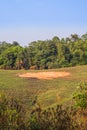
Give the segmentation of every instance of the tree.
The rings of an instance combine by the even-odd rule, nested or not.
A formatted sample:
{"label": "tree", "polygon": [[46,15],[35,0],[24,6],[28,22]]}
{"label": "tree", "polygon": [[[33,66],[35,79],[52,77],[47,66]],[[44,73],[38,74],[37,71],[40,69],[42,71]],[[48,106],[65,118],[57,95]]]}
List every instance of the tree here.
{"label": "tree", "polygon": [[18,42],[17,41],[13,41],[12,45],[15,46],[20,46]]}
{"label": "tree", "polygon": [[52,41],[55,43],[61,42],[60,41],[59,37],[55,36],[52,38]]}
{"label": "tree", "polygon": [[71,41],[75,42],[76,41],[80,38],[79,37],[77,34],[71,34]]}
{"label": "tree", "polygon": [[87,32],[85,35],[84,33],[81,37],[81,38],[83,41],[87,40]]}
{"label": "tree", "polygon": [[0,43],[0,53],[1,55],[4,51],[12,46],[11,44],[4,41]]}
{"label": "tree", "polygon": [[2,58],[0,58],[2,62],[0,63],[4,66],[2,67],[6,69],[11,69],[16,68],[16,62],[19,55],[18,55],[20,50],[22,50],[22,47],[18,46],[12,46],[9,48],[5,49],[3,53],[2,53],[0,57]]}

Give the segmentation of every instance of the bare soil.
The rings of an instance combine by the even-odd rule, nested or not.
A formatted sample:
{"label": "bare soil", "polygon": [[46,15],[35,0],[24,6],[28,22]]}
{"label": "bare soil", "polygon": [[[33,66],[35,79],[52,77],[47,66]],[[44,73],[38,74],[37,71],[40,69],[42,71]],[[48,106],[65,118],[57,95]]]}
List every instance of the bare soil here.
{"label": "bare soil", "polygon": [[32,78],[40,79],[44,79],[51,80],[57,78],[69,76],[71,74],[68,72],[41,72],[33,73],[34,72],[30,73],[19,74],[19,77]]}

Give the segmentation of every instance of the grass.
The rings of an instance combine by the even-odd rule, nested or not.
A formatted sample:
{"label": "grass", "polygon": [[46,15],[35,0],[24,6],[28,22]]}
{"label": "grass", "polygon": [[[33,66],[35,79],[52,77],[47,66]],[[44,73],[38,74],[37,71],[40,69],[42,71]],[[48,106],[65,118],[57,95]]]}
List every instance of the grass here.
{"label": "grass", "polygon": [[[70,72],[71,75],[67,77],[50,80],[40,80],[36,79],[22,78],[18,77],[18,74],[29,72],[39,72],[39,69],[38,71],[32,70],[33,71],[27,70],[0,70],[0,92],[2,93],[6,93],[9,97],[9,95],[13,97],[19,98],[22,102],[26,108],[31,109],[33,105],[33,101],[34,101],[36,96],[37,96],[37,100],[42,107],[56,106],[54,105],[58,104],[62,104],[66,103],[67,104],[68,102],[72,97],[73,92],[75,91],[77,86],[79,82],[84,81],[86,82],[87,80],[87,66],[79,66],[75,67],[66,68],[51,70],[52,71],[65,71]],[[47,71],[51,71],[49,70],[44,70]]]}

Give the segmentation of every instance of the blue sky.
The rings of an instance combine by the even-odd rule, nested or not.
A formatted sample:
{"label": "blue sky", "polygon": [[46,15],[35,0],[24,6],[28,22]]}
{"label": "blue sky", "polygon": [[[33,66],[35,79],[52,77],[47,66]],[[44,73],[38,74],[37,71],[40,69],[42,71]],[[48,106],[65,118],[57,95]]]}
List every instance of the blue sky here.
{"label": "blue sky", "polygon": [[87,0],[0,0],[0,41],[8,41],[6,42],[18,41],[22,46],[28,45],[29,42],[36,40],[43,40],[50,39],[54,36],[56,35],[60,37],[63,37],[70,36],[71,33],[76,33],[80,35],[87,32]]}

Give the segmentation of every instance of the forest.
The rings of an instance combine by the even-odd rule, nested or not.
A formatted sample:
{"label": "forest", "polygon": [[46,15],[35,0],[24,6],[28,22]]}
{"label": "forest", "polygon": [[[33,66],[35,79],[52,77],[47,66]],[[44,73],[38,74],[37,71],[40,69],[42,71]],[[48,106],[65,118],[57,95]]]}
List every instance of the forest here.
{"label": "forest", "polygon": [[13,41],[13,43],[7,43],[6,41],[0,42],[0,69],[51,69],[65,67],[70,67],[80,65],[86,65],[87,63],[87,33],[80,36],[79,36],[76,34],[71,34],[70,37],[62,38],[61,39],[57,36],[55,36],[50,40],[42,40],[34,41],[30,43],[28,43],[28,45],[24,47],[20,45],[17,41]]}

